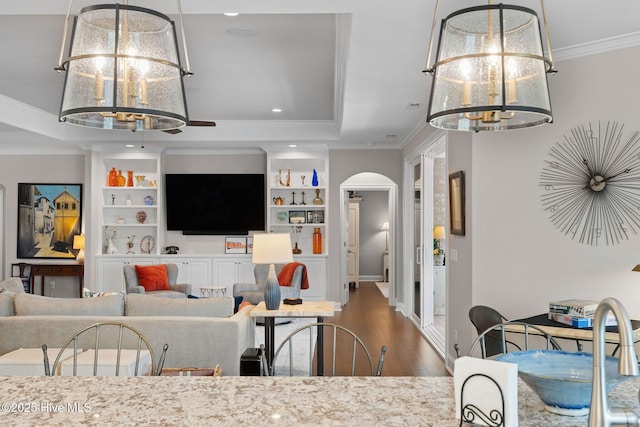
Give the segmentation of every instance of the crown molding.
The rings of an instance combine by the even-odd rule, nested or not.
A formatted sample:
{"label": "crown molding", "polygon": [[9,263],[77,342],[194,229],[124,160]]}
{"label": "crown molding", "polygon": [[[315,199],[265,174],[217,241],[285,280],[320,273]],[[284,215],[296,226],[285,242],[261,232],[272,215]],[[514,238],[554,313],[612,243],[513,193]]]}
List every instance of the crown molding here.
{"label": "crown molding", "polygon": [[623,49],[640,45],[640,32],[636,32],[628,34],[609,38],[587,43],[580,44],[564,48],[553,50],[554,61],[559,61],[586,56],[591,55],[600,54],[616,50]]}

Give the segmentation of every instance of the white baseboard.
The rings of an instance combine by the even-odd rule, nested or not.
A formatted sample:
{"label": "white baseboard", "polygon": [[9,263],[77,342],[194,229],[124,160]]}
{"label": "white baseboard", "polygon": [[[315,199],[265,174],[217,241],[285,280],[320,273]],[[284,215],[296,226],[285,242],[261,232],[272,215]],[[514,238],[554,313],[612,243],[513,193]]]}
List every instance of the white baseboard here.
{"label": "white baseboard", "polygon": [[359,276],[359,281],[370,281],[374,282],[378,281],[379,282],[383,281],[383,276],[381,275],[363,275]]}

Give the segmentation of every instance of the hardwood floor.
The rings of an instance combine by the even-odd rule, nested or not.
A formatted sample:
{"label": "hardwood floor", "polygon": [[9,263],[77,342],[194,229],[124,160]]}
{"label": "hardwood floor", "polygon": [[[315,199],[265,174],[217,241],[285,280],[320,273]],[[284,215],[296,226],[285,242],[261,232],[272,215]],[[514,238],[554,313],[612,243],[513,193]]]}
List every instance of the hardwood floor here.
{"label": "hardwood floor", "polygon": [[[353,331],[360,337],[370,352],[375,365],[378,361],[382,345],[386,345],[387,349],[382,376],[439,376],[448,375],[443,361],[422,335],[415,325],[400,312],[396,312],[394,307],[390,307],[387,300],[378,289],[373,282],[360,282],[359,288],[350,290],[349,302],[333,317],[324,319],[328,322],[336,323]],[[325,371],[327,368],[327,360],[331,345],[329,338],[325,332]],[[348,356],[343,360],[338,356],[338,372],[342,370],[341,364],[350,364]]]}

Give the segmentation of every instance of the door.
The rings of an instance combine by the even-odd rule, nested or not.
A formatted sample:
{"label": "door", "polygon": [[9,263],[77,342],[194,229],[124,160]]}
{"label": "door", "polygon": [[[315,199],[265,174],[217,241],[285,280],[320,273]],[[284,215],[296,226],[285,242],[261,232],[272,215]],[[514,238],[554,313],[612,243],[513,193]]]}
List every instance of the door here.
{"label": "door", "polygon": [[347,260],[347,269],[349,286],[353,283],[355,287],[359,287],[359,202],[350,202],[348,212],[348,237]]}
{"label": "door", "polygon": [[434,241],[434,227],[438,226],[446,230],[447,202],[447,184],[446,142],[442,137],[423,149],[419,155],[408,164],[406,182],[414,196],[407,206],[411,214],[409,221],[412,227],[408,234],[411,240],[413,256],[411,275],[414,283],[409,283],[413,298],[412,315],[427,338],[438,352],[444,356],[446,329],[447,290],[446,266],[437,261],[433,252],[437,249],[446,255],[446,234],[438,233],[438,240]]}
{"label": "door", "polygon": [[420,157],[414,161],[412,169],[413,201],[413,230],[412,234],[413,238],[413,259],[412,263],[413,269],[412,280],[413,300],[413,313],[420,322],[421,325],[423,301],[422,302],[423,288],[422,280],[423,274],[422,267],[423,261],[422,257],[423,253],[422,224],[423,217],[422,212],[422,162]]}

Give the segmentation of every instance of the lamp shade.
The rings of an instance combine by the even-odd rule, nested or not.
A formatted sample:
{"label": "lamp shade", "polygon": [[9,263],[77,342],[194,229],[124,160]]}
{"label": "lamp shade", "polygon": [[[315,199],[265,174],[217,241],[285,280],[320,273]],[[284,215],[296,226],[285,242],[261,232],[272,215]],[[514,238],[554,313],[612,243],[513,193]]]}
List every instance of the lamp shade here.
{"label": "lamp shade", "polygon": [[73,249],[85,249],[85,236],[83,235],[75,235],[73,241]]}
{"label": "lamp shade", "polygon": [[446,238],[446,234],[444,226],[435,226],[433,232],[433,238],[436,239],[441,240]]}
{"label": "lamp shade", "polygon": [[67,72],[59,117],[60,121],[82,126],[103,129],[139,130],[168,130],[186,126],[188,118],[183,82],[185,72],[181,66],[174,23],[165,15],[150,9],[118,4],[102,4],[82,8],[74,20],[72,37],[69,48],[69,56],[58,68]]}
{"label": "lamp shade", "polygon": [[293,262],[291,238],[289,233],[261,233],[253,235],[253,247],[252,262],[255,264],[281,264]]}
{"label": "lamp shade", "polygon": [[389,222],[384,222],[381,229],[383,231],[389,231]]}
{"label": "lamp shade", "polygon": [[490,4],[460,10],[449,15],[442,22],[435,65],[427,72],[434,72],[427,121],[435,127],[450,130],[475,131],[489,131],[525,128],[551,122],[552,118],[547,79],[547,72],[554,72],[550,61],[544,57],[538,16],[533,10],[523,7],[500,4]]}

